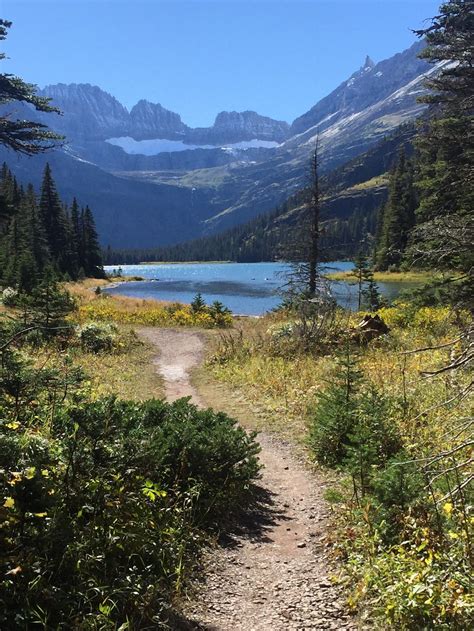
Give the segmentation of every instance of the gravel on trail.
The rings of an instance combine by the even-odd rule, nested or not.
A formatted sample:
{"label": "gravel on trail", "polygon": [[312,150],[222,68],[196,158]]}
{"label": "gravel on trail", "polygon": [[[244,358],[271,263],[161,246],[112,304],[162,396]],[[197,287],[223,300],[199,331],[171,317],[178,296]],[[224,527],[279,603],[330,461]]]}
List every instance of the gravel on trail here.
{"label": "gravel on trail", "polygon": [[[187,628],[206,631],[303,631],[307,629],[355,629],[360,628],[348,612],[340,588],[331,581],[331,567],[325,542],[328,525],[328,511],[323,497],[324,481],[307,469],[290,444],[268,434],[259,433],[258,440],[261,446],[260,460],[263,465],[262,476],[258,483],[256,504],[232,533],[228,533],[216,548],[207,551],[202,560],[202,574],[192,587],[193,598],[183,603],[183,613],[188,621]],[[139,334],[157,347],[158,353],[154,362],[163,379],[167,399],[171,401],[189,395],[197,405],[205,405],[190,380],[190,371],[202,362],[205,350],[205,339],[199,332],[183,329],[140,328]]]}

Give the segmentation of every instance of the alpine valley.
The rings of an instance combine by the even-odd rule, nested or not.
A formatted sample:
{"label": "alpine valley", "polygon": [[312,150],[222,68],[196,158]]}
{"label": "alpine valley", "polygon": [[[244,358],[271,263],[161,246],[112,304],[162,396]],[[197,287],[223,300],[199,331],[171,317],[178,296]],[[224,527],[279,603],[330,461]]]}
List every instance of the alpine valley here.
{"label": "alpine valley", "polygon": [[39,185],[46,160],[50,163],[61,196],[69,202],[74,197],[93,208],[101,243],[116,248],[150,248],[169,245],[223,232],[272,211],[304,187],[309,156],[318,136],[322,170],[327,186],[324,203],[326,219],[349,219],[355,213],[371,213],[386,197],[386,174],[401,142],[407,142],[414,129],[410,123],[420,116],[426,106],[416,100],[424,90],[427,75],[437,72],[442,64],[431,65],[417,57],[425,44],[417,42],[407,50],[376,64],[368,57],[360,69],[290,125],[249,111],[218,113],[212,127],[191,129],[178,115],[157,104],[141,100],[129,111],[112,96],[98,87],[87,84],[50,85],[39,91],[50,98],[63,114],[33,112],[28,106],[16,105],[14,115],[19,118],[35,118],[65,136],[64,144],[48,155],[18,158],[2,148],[0,158],[8,162],[18,179]]}

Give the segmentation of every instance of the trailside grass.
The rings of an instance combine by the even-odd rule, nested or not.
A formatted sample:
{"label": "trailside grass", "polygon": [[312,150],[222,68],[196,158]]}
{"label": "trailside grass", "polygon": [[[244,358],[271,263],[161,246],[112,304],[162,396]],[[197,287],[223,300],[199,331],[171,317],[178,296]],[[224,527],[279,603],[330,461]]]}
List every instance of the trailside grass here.
{"label": "trailside grass", "polygon": [[122,399],[142,401],[152,398],[164,398],[163,380],[157,371],[153,362],[157,349],[146,341],[139,338],[130,326],[118,325],[118,330],[116,336],[116,342],[112,351],[94,353],[83,350],[78,342],[71,343],[67,355],[62,350],[52,347],[42,347],[35,349],[36,365],[44,368],[61,366],[64,373],[70,372],[72,368],[80,368],[86,377],[83,386],[94,400],[104,396],[116,396]]}
{"label": "trailside grass", "polygon": [[[303,352],[294,339],[290,314],[268,316],[257,321],[237,321],[238,329],[215,338],[207,363],[210,376],[198,371],[196,381],[207,402],[216,406],[222,401],[245,426],[276,434],[302,446],[306,444],[308,456],[315,457],[314,446],[307,441],[315,427],[322,427],[317,411],[321,393],[328,392],[345,374],[337,358],[346,359],[349,353],[365,385],[364,396],[374,391],[387,402],[385,421],[401,439],[401,449],[396,463],[371,467],[376,491],[371,487],[361,496],[356,484],[359,469],[336,468],[340,475],[337,487],[329,489],[326,499],[332,503],[332,526],[329,540],[333,551],[345,564],[340,579],[346,584],[349,605],[377,628],[469,628],[468,620],[474,606],[469,575],[469,541],[472,536],[472,454],[472,372],[467,367],[452,371],[443,369],[463,352],[463,337],[470,321],[470,314],[445,307],[420,307],[401,303],[377,312],[390,328],[389,334],[359,346],[351,332],[363,314],[348,315],[339,325],[348,327],[347,335],[333,344],[318,345],[318,340]],[[363,465],[377,436],[369,435],[356,451]],[[337,442],[337,429],[330,425],[324,440]],[[394,493],[395,504],[382,504],[383,493]],[[413,493],[418,483],[418,494],[412,504],[405,497],[408,488]],[[387,510],[395,511],[396,521],[389,519]],[[432,459],[434,470],[423,466]],[[222,385],[216,389],[211,380],[216,380]],[[351,441],[360,440],[353,434]]]}
{"label": "trailside grass", "polygon": [[131,327],[119,324],[118,343],[118,349],[110,353],[91,353],[76,349],[73,354],[74,364],[81,367],[88,376],[93,396],[97,398],[107,395],[115,395],[120,398],[140,401],[144,401],[151,398],[164,398],[164,388],[163,381],[154,364],[154,358],[156,354],[156,348],[141,338],[138,338]]}

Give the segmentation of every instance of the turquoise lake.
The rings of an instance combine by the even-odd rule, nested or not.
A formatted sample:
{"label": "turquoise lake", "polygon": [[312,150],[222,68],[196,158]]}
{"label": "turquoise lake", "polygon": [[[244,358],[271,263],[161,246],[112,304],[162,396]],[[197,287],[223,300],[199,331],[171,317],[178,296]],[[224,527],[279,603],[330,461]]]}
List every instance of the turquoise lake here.
{"label": "turquoise lake", "polygon": [[[278,306],[281,301],[281,288],[284,283],[284,273],[288,268],[284,263],[215,263],[140,265],[121,265],[122,274],[141,276],[147,280],[124,283],[107,290],[110,293],[134,297],[189,303],[199,291],[208,304],[218,299],[237,315],[260,315]],[[357,307],[357,288],[348,282],[332,282],[331,289],[339,304],[348,308]],[[380,290],[389,300],[394,298],[406,284],[396,283],[379,283]],[[352,270],[352,262],[336,261],[325,265],[324,271]],[[111,272],[119,266],[107,266],[106,271]]]}

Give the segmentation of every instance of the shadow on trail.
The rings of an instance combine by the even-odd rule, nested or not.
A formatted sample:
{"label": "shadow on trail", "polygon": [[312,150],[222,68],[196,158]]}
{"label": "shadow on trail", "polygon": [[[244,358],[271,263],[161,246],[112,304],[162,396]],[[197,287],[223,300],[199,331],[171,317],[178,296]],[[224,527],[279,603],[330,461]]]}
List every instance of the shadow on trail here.
{"label": "shadow on trail", "polygon": [[[270,532],[283,521],[288,521],[292,519],[286,515],[286,511],[278,508],[275,499],[277,494],[259,485],[254,485],[251,492],[252,496],[250,502],[243,507],[241,511],[233,516],[232,520],[225,531],[219,535],[218,544],[223,548],[233,549],[242,546],[245,539],[255,543],[273,543]],[[180,617],[179,613],[174,620],[173,628],[177,631],[219,631],[219,627],[199,622],[191,618]]]}
{"label": "shadow on trail", "polygon": [[171,630],[172,631],[219,631],[218,627],[203,624],[193,619],[189,618],[189,619],[176,612],[172,612],[174,613],[168,618],[167,622],[168,626],[164,628]]}
{"label": "shadow on trail", "polygon": [[280,522],[290,520],[285,511],[278,507],[275,500],[276,494],[263,487],[255,484],[252,490],[252,498],[249,504],[239,513],[235,516],[233,521],[226,531],[219,536],[218,543],[225,548],[233,548],[242,546],[242,540],[247,539],[253,542],[262,543],[270,543],[274,540],[270,537],[270,533]]}

